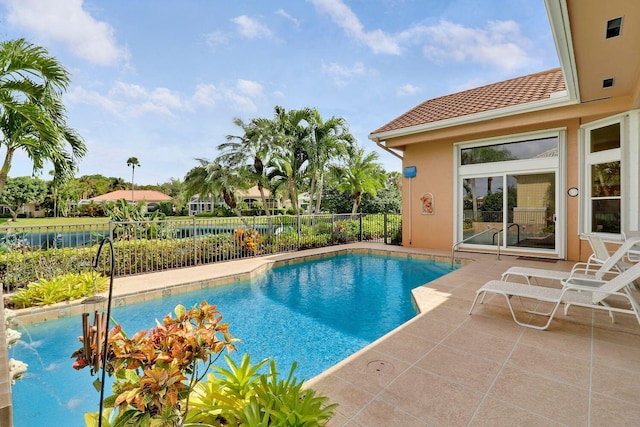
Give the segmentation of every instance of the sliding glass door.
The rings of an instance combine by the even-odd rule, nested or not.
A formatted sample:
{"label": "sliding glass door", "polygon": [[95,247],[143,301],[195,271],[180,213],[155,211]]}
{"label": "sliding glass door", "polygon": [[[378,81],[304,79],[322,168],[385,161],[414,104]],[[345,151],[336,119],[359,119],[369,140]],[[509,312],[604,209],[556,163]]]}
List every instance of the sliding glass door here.
{"label": "sliding glass door", "polygon": [[506,232],[506,246],[528,248],[555,250],[556,244],[555,224],[556,220],[556,185],[555,172],[512,175],[507,176],[508,188],[508,199],[509,221],[504,224]]}
{"label": "sliding glass door", "polygon": [[559,164],[558,157],[559,136],[554,136],[513,142],[460,146],[458,175],[460,186],[458,190],[458,241],[464,240],[464,245],[501,246],[502,248],[557,253],[559,237],[556,232],[558,198],[560,181],[558,177]]}

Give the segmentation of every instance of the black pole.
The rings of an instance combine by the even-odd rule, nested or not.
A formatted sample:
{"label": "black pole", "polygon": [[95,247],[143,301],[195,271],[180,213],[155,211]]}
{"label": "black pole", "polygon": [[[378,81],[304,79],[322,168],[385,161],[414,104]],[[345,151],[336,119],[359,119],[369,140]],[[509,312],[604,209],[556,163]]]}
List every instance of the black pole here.
{"label": "black pole", "polygon": [[115,259],[113,240],[110,238],[104,238],[100,243],[95,261],[94,268],[98,268],[99,259],[101,251],[106,240],[109,244],[110,248],[110,277],[109,290],[107,304],[107,310],[104,343],[102,363],[101,384],[100,390],[99,413],[98,427],[102,427],[103,406],[107,358],[108,344],[108,336],[111,311],[111,307],[113,286]]}

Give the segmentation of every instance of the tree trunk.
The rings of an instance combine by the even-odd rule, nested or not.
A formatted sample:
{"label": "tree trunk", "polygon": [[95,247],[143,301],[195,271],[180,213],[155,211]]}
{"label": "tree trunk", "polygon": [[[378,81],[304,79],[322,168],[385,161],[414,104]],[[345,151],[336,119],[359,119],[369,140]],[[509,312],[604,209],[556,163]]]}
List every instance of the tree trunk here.
{"label": "tree trunk", "polygon": [[292,205],[294,212],[295,215],[299,215],[299,210],[298,206],[297,193],[295,190],[295,186],[293,177],[292,176],[288,176],[289,194]]}
{"label": "tree trunk", "polygon": [[314,173],[312,177],[310,188],[310,192],[308,208],[308,213],[310,216],[313,212],[312,207],[313,209],[313,200],[314,194],[316,190],[316,174]]}
{"label": "tree trunk", "polygon": [[11,149],[7,148],[7,152],[1,169],[0,170],[0,194],[1,194],[5,185],[11,165],[14,151]]}
{"label": "tree trunk", "polygon": [[222,192],[223,198],[228,207],[232,209],[237,216],[241,219],[246,228],[250,228],[249,227],[243,216],[241,211],[237,207],[237,203],[236,203],[234,195],[226,189],[223,189]]}
{"label": "tree trunk", "polygon": [[316,205],[315,214],[319,214],[321,211],[321,201],[323,194],[323,174],[320,174],[318,181],[317,188],[318,186],[317,190]]}
{"label": "tree trunk", "polygon": [[264,193],[264,188],[262,184],[263,183],[258,182],[258,187],[261,197],[263,205],[266,215],[271,216],[272,214],[270,208],[269,208],[267,203],[267,199]]}
{"label": "tree trunk", "polygon": [[358,209],[359,203],[361,199],[362,194],[360,193],[354,193],[352,196],[354,203],[353,201],[352,217],[356,215]]}

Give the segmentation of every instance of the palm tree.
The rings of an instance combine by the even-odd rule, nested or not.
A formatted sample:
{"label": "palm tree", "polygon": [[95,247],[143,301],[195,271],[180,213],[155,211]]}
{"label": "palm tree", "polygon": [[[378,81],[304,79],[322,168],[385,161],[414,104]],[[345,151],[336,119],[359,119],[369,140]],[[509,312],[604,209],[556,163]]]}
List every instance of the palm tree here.
{"label": "palm tree", "polygon": [[352,215],[356,214],[364,192],[375,196],[378,190],[384,187],[386,176],[380,164],[376,163],[379,155],[375,152],[371,152],[365,156],[363,148],[354,148],[351,152],[347,164],[344,166],[331,165],[331,170],[334,177],[337,189],[341,192],[348,192],[352,195],[353,202]]}
{"label": "palm tree", "polygon": [[313,206],[313,198],[316,197],[315,210],[316,214],[320,212],[323,187],[325,172],[328,164],[338,156],[346,154],[355,141],[353,137],[348,131],[346,121],[342,118],[333,117],[327,121],[323,121],[318,111],[314,109],[310,135],[306,140],[305,150],[308,158],[307,172],[311,178],[310,187],[310,201],[307,213],[311,214]]}
{"label": "palm tree", "polygon": [[306,108],[299,110],[291,110],[287,112],[283,107],[276,106],[273,122],[273,136],[274,150],[271,163],[275,170],[270,173],[269,178],[279,177],[286,178],[291,202],[295,215],[299,215],[298,196],[301,178],[301,168],[308,159],[305,149],[305,141],[309,136],[313,119],[313,110]]}
{"label": "palm tree", "polygon": [[264,189],[269,186],[268,169],[268,165],[272,152],[272,124],[270,120],[266,119],[254,119],[249,123],[245,123],[239,118],[235,118],[233,123],[243,129],[244,135],[226,135],[227,142],[219,145],[218,149],[223,153],[217,158],[222,162],[228,165],[232,168],[247,167],[248,178],[257,185],[266,214],[271,216],[271,211],[268,205]]}
{"label": "palm tree", "polygon": [[238,189],[246,189],[246,181],[243,169],[232,169],[216,160],[212,162],[206,159],[198,158],[199,165],[191,169],[186,175],[184,181],[185,194],[187,199],[194,195],[205,197],[212,194],[221,195],[225,203],[238,217],[242,217],[242,212],[238,209],[235,194]]}
{"label": "palm tree", "polygon": [[86,146],[77,132],[66,125],[65,109],[60,99],[69,84],[69,73],[55,58],[49,55],[46,49],[27,42],[23,39],[0,42],[0,145],[6,148],[5,158],[0,169],[0,194],[4,187],[11,167],[14,154],[19,150],[24,151],[33,163],[34,172],[41,171],[48,160],[53,164],[54,181],[65,181],[75,174],[77,161],[86,154]]}
{"label": "palm tree", "polygon": [[110,179],[109,186],[109,190],[112,191],[121,190],[125,190],[126,188],[126,184],[125,180],[119,177],[114,177]]}
{"label": "palm tree", "polygon": [[140,166],[138,159],[135,157],[131,157],[127,159],[127,166],[133,167],[132,168],[132,178],[131,182],[132,188],[132,202],[135,202],[134,195],[134,174],[135,168],[136,166]]}

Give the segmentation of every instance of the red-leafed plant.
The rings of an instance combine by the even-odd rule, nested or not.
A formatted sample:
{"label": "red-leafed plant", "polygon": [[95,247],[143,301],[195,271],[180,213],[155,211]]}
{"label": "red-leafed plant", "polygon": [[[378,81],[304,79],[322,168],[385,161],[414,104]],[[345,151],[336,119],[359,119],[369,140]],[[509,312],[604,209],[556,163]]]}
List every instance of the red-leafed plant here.
{"label": "red-leafed plant", "polygon": [[[175,309],[175,318],[170,314],[164,318],[162,324],[158,322],[155,328],[138,332],[129,339],[119,324],[109,331],[106,372],[115,379],[112,388],[114,394],[104,400],[104,406],[119,409],[116,418],[109,424],[139,425],[182,426],[188,410],[190,392],[204,377],[211,366],[225,349],[229,351],[235,350],[234,342],[238,341],[229,334],[228,329],[216,307],[203,302],[189,310],[179,304]],[[87,365],[78,361],[92,359],[92,355],[86,355],[84,345],[73,354],[77,360],[74,366],[80,369]],[[93,346],[90,351],[97,351]]]}

